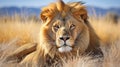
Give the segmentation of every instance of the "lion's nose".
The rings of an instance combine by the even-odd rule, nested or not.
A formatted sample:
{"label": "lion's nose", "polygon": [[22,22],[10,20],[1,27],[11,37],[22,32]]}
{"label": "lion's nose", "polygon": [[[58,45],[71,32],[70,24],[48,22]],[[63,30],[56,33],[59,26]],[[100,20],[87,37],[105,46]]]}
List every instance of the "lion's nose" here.
{"label": "lion's nose", "polygon": [[65,41],[71,38],[67,36],[68,37],[60,37],[60,41],[61,40]]}

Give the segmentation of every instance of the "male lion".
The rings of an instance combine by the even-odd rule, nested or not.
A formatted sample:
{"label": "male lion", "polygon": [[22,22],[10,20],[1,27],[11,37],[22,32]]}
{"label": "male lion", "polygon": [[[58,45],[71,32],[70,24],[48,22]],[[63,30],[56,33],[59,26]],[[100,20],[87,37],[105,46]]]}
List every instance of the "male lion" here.
{"label": "male lion", "polygon": [[[79,2],[70,3],[66,4],[62,1],[61,0],[56,3],[53,3],[48,6],[43,8],[41,13],[40,16],[43,23],[41,26],[39,39],[39,43],[37,46],[36,50],[30,51],[32,52],[31,54],[29,50],[24,51],[20,54],[24,54],[21,56],[25,56],[23,55],[28,54],[21,62],[22,63],[28,63],[33,64],[33,63],[37,66],[46,66],[60,60],[60,58],[65,58],[69,59],[69,57],[77,56],[79,54],[83,55],[84,54],[88,54],[93,56],[97,55],[101,56],[102,54],[102,52],[99,46],[100,46],[100,42],[99,39],[95,33],[93,29],[87,19],[87,12],[84,6]],[[19,51],[17,55],[17,57],[19,57],[18,54],[21,52]],[[11,55],[14,55],[15,57],[16,53],[15,53]]]}

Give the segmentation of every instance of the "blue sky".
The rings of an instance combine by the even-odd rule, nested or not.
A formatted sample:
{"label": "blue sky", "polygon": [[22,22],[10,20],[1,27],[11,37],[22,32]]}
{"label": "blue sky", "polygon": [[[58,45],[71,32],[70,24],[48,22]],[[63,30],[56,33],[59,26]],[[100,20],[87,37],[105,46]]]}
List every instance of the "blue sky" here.
{"label": "blue sky", "polygon": [[[13,6],[24,7],[22,6],[31,7],[38,7],[49,4],[50,2],[54,2],[57,0],[0,0],[0,7]],[[86,2],[86,5],[99,6],[97,7],[108,8],[115,7],[116,8],[120,8],[120,0],[62,0],[66,2],[77,1],[82,1]]]}

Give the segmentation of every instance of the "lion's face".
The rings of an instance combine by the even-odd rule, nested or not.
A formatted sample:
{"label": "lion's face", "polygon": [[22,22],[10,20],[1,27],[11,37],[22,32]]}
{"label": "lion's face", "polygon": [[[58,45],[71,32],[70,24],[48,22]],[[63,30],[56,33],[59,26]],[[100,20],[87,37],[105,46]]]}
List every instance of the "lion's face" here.
{"label": "lion's face", "polygon": [[75,50],[79,47],[79,48],[81,51],[85,51],[85,49],[87,49],[89,42],[89,31],[87,25],[86,25],[84,20],[87,18],[86,14],[86,10],[81,5],[77,3],[79,7],[80,10],[74,6],[75,4],[74,5],[72,4],[66,5],[62,3],[62,5],[61,6],[64,6],[65,8],[62,7],[61,9],[60,7],[60,4],[53,4],[49,6],[44,8],[41,14],[41,18],[43,21],[44,22],[45,22],[43,26],[45,27],[43,28],[47,28],[49,32],[47,32],[50,38],[54,41],[54,45],[51,46],[56,46],[58,51],[62,53],[67,52],[69,52]]}
{"label": "lion's face", "polygon": [[61,52],[68,52],[72,50],[75,45],[77,38],[82,32],[82,30],[86,27],[83,20],[81,18],[81,21],[76,20],[76,19],[69,14],[64,18],[61,17],[63,16],[59,16],[56,18],[57,19],[53,21],[53,23],[51,27],[52,27],[51,30],[52,28],[53,35],[55,35],[55,36],[54,39],[55,37],[56,46],[58,47],[58,51]]}

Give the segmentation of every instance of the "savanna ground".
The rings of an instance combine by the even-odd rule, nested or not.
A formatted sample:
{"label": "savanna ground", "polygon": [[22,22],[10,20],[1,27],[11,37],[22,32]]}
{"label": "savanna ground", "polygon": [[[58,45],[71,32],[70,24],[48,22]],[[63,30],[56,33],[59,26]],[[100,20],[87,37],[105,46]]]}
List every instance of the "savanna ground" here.
{"label": "savanna ground", "polygon": [[[109,14],[108,15],[102,16],[93,16],[89,17],[89,20],[95,31],[101,40],[101,48],[104,54],[104,58],[92,58],[88,56],[79,56],[69,60],[65,61],[63,59],[63,67],[120,67],[120,34],[120,22],[119,18],[114,17],[117,15]],[[30,43],[34,43],[38,41],[37,39],[37,35],[38,36],[41,23],[41,21],[37,18],[34,16],[26,17],[28,16],[22,17],[17,14],[13,16],[4,16],[0,17],[0,67],[22,67],[18,63],[14,63],[8,62],[9,63],[4,62],[5,59],[7,55],[11,53],[15,50],[20,46],[24,44]],[[27,63],[26,65],[22,65],[22,66],[23,67],[27,67]]]}

